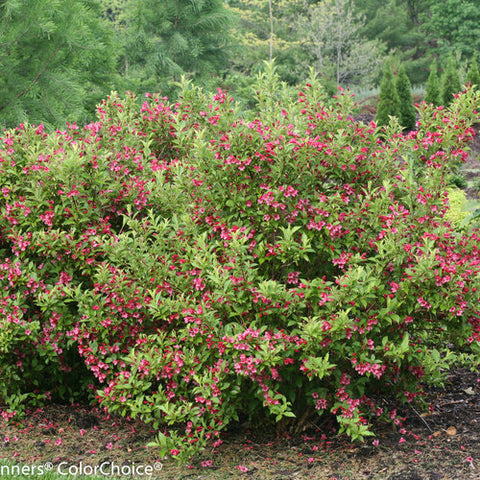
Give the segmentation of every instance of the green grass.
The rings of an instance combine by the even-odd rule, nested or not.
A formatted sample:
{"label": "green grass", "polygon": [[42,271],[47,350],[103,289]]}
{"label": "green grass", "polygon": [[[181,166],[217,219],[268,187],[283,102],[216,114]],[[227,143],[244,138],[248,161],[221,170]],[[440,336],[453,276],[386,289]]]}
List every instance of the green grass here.
{"label": "green grass", "polygon": [[480,199],[468,199],[465,204],[464,206],[464,210],[469,212],[473,212],[478,209],[480,208]]}
{"label": "green grass", "polygon": [[[356,102],[360,103],[377,98],[379,94],[380,90],[378,86],[376,87],[357,87],[359,88],[352,87],[351,90],[354,93]],[[422,99],[425,95],[425,85],[416,85],[412,87],[412,94],[415,96],[420,96]]]}

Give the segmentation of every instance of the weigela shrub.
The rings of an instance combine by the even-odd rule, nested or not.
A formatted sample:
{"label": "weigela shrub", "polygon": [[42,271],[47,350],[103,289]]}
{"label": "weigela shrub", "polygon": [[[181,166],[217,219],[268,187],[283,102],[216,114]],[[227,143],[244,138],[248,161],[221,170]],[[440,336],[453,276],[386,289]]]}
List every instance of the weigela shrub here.
{"label": "weigela shrub", "polygon": [[73,399],[87,394],[109,411],[151,422],[159,431],[158,444],[162,452],[184,460],[208,445],[221,443],[220,432],[235,420],[291,422],[300,426],[317,415],[334,414],[342,431],[355,440],[371,435],[374,417],[398,423],[395,402],[419,402],[426,384],[440,381],[456,350],[477,352],[480,338],[478,232],[459,233],[448,220],[449,200],[444,181],[452,165],[466,157],[465,147],[474,134],[470,124],[477,120],[475,92],[469,90],[460,95],[447,110],[420,104],[417,130],[404,136],[395,121],[382,132],[373,124],[365,125],[352,120],[353,98],[341,90],[335,99],[327,99],[314,78],[294,100],[282,95],[273,70],[257,83],[259,113],[239,116],[231,99],[220,89],[212,99],[187,83],[177,104],[171,106],[160,96],[148,96],[140,108],[129,94],[121,100],[115,93],[98,107],[98,120],[82,129],[74,125],[47,135],[41,127],[21,126],[4,134],[0,160],[2,202],[0,220],[0,369],[3,380],[0,389],[4,417],[14,416],[26,400]]}

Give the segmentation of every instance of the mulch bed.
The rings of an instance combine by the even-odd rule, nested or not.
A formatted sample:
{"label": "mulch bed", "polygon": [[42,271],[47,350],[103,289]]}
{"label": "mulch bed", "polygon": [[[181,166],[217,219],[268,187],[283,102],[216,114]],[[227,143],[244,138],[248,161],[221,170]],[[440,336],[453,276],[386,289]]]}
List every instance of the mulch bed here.
{"label": "mulch bed", "polygon": [[392,480],[455,480],[480,479],[480,374],[463,369],[452,371],[444,388],[433,389],[427,393],[433,406],[432,413],[426,416],[411,408],[400,412],[406,419],[402,428],[395,430],[389,427],[380,428],[374,441],[368,440],[364,443],[352,443],[344,436],[338,436],[328,419],[307,427],[300,435],[279,434],[265,429],[257,430],[247,425],[236,426],[224,435],[224,444],[215,451],[209,450],[186,466],[178,466],[172,461],[159,458],[157,450],[145,446],[155,439],[155,433],[149,426],[136,421],[105,415],[97,409],[78,405],[49,405],[31,412],[19,425],[0,424],[0,458],[29,464],[76,465],[99,465],[106,462],[118,465],[155,465],[156,471],[152,476],[163,479],[214,479],[219,478],[281,479]]}

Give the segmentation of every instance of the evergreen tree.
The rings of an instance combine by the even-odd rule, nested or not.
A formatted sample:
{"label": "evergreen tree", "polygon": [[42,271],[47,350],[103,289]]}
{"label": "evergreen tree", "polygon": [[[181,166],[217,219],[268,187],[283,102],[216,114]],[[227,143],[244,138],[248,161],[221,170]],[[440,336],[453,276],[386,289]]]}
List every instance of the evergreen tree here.
{"label": "evergreen tree", "polygon": [[426,8],[425,1],[409,0],[356,0],[351,3],[366,20],[362,35],[368,40],[374,39],[387,45],[387,51],[394,52],[399,61],[404,65],[409,78],[413,84],[421,84],[425,82],[428,69],[429,55],[425,53],[431,47],[427,44],[419,17],[424,15]]}
{"label": "evergreen tree", "polygon": [[385,125],[389,123],[389,116],[399,116],[399,99],[394,79],[394,75],[389,61],[385,63],[382,79],[380,85],[379,103],[375,119],[378,125]]}
{"label": "evergreen tree", "polygon": [[456,62],[455,58],[451,55],[448,60],[446,68],[442,76],[441,89],[441,99],[444,106],[448,106],[454,99],[454,95],[458,93],[461,89],[461,85]]}
{"label": "evergreen tree", "polygon": [[0,75],[0,126],[9,127],[21,122],[42,123],[56,125],[64,124],[65,120],[88,121],[94,117],[95,106],[112,88],[115,69],[115,51],[112,29],[102,17],[97,0],[36,0],[19,0],[0,3],[0,64],[2,68]]}
{"label": "evergreen tree", "polygon": [[246,0],[224,0],[228,10],[235,14],[238,20],[234,28],[235,39],[231,59],[233,78],[235,83],[247,82],[251,84],[256,73],[260,71],[264,62],[273,56],[278,73],[283,81],[291,85],[295,85],[304,81],[308,76],[308,70],[312,62],[305,50],[301,48],[300,35],[302,21],[309,5],[301,0],[286,1]]}
{"label": "evergreen tree", "polygon": [[399,107],[398,114],[400,123],[405,130],[412,130],[415,128],[416,120],[416,111],[414,107],[410,81],[405,71],[405,67],[401,65],[398,71],[398,74],[396,80],[396,86],[399,102]]}
{"label": "evergreen tree", "polygon": [[440,88],[438,75],[437,68],[437,63],[436,58],[432,63],[430,67],[430,71],[426,86],[425,102],[437,106],[441,104],[440,95]]}
{"label": "evergreen tree", "polygon": [[129,0],[122,10],[121,15],[126,25],[124,34],[126,38],[122,72],[126,79],[128,88],[139,94],[149,91],[162,91],[167,94],[172,94],[172,83],[179,81],[182,75],[187,75],[201,81],[207,78],[221,76],[228,67],[226,46],[229,40],[229,30],[233,22],[233,16],[224,6],[222,0]]}
{"label": "evergreen tree", "polygon": [[463,58],[470,58],[474,53],[480,49],[480,10],[477,0],[445,0],[441,1],[430,1],[428,14],[423,15],[423,29],[425,38],[433,47],[441,57],[445,58],[453,51],[459,52]]}
{"label": "evergreen tree", "polygon": [[472,58],[466,80],[470,85],[474,85],[477,89],[480,88],[480,75],[476,53]]}

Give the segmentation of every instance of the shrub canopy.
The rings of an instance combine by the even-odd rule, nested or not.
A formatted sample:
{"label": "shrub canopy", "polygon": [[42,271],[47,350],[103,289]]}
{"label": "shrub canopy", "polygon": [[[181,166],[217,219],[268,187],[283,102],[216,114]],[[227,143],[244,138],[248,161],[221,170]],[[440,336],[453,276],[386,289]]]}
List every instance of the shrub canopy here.
{"label": "shrub canopy", "polygon": [[48,136],[41,127],[24,125],[4,134],[0,160],[2,202],[0,206],[0,340],[1,400],[9,405],[2,414],[12,418],[25,400],[52,398],[74,399],[87,392],[108,411],[141,418],[159,428],[158,444],[164,452],[184,460],[211,442],[218,446],[220,432],[235,420],[249,418],[259,423],[292,418],[298,425],[317,415],[334,414],[341,429],[354,439],[372,435],[372,418],[400,422],[393,403],[381,403],[382,396],[411,403],[420,399],[425,383],[439,381],[453,354],[443,347],[479,350],[480,328],[478,297],[480,259],[477,232],[460,233],[444,218],[450,203],[442,180],[451,163],[466,156],[463,148],[472,137],[477,99],[469,89],[444,110],[421,104],[418,130],[404,136],[395,123],[381,132],[374,123],[367,125],[352,120],[353,99],[344,91],[329,100],[313,78],[294,100],[283,94],[273,70],[257,82],[258,114],[240,119],[231,100],[221,89],[211,98],[187,83],[176,105],[152,94],[138,109],[134,97],[113,94],[98,107],[98,120],[82,129],[73,124]]}

